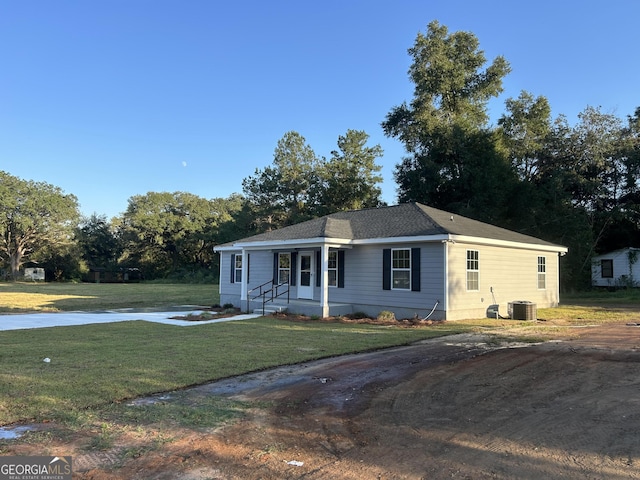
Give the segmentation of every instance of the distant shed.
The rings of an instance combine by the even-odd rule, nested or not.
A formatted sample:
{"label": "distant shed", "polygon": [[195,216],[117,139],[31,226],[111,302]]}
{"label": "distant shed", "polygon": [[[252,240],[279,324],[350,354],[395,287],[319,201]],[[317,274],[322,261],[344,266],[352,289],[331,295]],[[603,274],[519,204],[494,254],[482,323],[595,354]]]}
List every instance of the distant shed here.
{"label": "distant shed", "polygon": [[627,247],[623,249],[617,250],[601,255],[595,256],[592,261],[592,285],[596,287],[636,287],[640,285],[640,248]]}
{"label": "distant shed", "polygon": [[44,268],[36,267],[31,268],[24,268],[24,276],[25,280],[36,281],[45,281],[45,272]]}

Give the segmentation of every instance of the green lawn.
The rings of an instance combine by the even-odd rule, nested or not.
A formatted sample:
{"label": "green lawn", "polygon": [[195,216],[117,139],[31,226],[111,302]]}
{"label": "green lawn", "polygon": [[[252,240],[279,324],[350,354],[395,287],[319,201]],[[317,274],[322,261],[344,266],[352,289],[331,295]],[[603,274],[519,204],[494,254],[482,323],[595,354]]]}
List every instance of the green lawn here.
{"label": "green lawn", "polygon": [[[138,321],[119,323],[0,332],[0,425],[30,419],[40,420],[66,418],[84,409],[155,392],[166,391],[278,365],[298,363],[307,360],[410,343],[418,340],[470,329],[468,325],[444,325],[438,328],[409,328],[333,323],[299,323],[267,318],[182,327]],[[51,358],[50,364],[42,362],[45,357]]]}
{"label": "green lawn", "polygon": [[49,311],[91,311],[107,309],[164,307],[178,305],[193,305],[210,306],[219,302],[218,285],[196,284],[167,284],[145,283],[110,284],[72,283],[0,283],[0,312]]}
{"label": "green lawn", "polygon": [[[107,324],[0,332],[0,426],[20,421],[43,421],[48,419],[74,423],[89,410],[100,410],[104,413],[122,400],[157,392],[173,390],[247,372],[314,359],[407,344],[423,339],[466,331],[515,332],[522,337],[545,338],[572,325],[634,320],[640,321],[638,310],[615,310],[602,305],[581,307],[569,305],[558,309],[538,310],[539,316],[549,322],[529,322],[483,319],[418,328],[321,322],[297,322],[267,318],[185,327],[180,327],[137,321]],[[0,304],[4,311],[93,310],[132,307],[163,307],[177,305],[210,305],[218,302],[216,285],[119,284],[4,284],[0,286]],[[42,362],[45,357],[51,358],[50,364]]]}

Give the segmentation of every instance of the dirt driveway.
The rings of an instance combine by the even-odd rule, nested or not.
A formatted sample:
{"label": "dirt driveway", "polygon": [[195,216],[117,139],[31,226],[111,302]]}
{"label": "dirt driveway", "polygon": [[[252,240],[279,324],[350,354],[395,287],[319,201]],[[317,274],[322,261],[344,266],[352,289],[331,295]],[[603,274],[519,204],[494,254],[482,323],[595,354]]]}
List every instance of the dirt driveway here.
{"label": "dirt driveway", "polygon": [[[578,337],[530,346],[499,345],[479,336],[457,336],[423,342],[418,345],[315,362],[193,388],[192,395],[220,395],[268,402],[269,407],[252,410],[244,420],[213,432],[173,431],[171,441],[138,456],[125,456],[123,447],[91,456],[70,450],[60,453],[74,455],[79,479],[180,479],[185,480],[226,479],[478,479],[523,479],[560,478],[617,479],[640,478],[640,326],[611,325],[581,329]],[[49,444],[51,450],[73,446]]]}

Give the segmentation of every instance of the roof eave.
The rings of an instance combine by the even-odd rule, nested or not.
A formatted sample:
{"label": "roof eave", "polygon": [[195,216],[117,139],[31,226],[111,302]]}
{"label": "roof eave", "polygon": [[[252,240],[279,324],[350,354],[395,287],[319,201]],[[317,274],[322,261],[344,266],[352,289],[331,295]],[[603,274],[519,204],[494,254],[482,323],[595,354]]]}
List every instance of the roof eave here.
{"label": "roof eave", "polygon": [[251,242],[243,242],[241,241],[230,244],[218,246],[214,247],[214,252],[245,250],[253,250],[280,249],[290,247],[298,248],[302,246],[308,248],[327,245],[334,246],[346,246],[352,243],[351,239],[319,237],[314,238],[279,240],[274,240]]}
{"label": "roof eave", "polygon": [[304,239],[273,240],[254,242],[241,242],[214,247],[214,252],[245,250],[256,250],[313,247],[323,246],[328,244],[334,246],[389,244],[393,243],[400,244],[427,242],[431,243],[440,242],[467,243],[471,244],[535,250],[563,254],[568,253],[568,248],[560,245],[510,241],[461,235],[445,234],[432,235],[388,237],[352,240],[352,239],[319,237]]}
{"label": "roof eave", "polygon": [[450,235],[450,240],[454,242],[464,243],[468,243],[509,248],[528,249],[535,250],[558,253],[563,255],[568,252],[568,248],[563,246],[551,244],[539,244],[527,242],[523,242],[511,241],[461,235]]}

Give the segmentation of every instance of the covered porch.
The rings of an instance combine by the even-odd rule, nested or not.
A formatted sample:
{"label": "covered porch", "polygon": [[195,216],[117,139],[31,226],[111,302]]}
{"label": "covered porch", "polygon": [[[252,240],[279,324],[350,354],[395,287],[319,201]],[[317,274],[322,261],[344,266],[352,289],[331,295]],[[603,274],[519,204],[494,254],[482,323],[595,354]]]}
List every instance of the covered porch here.
{"label": "covered porch", "polygon": [[325,306],[318,301],[298,299],[290,299],[287,303],[287,299],[278,298],[272,302],[270,301],[263,304],[262,300],[252,300],[248,302],[248,311],[256,314],[267,315],[274,313],[283,312],[323,318],[326,317],[347,315],[353,313],[353,305],[345,303],[336,303],[330,302]]}
{"label": "covered porch", "polygon": [[[317,239],[299,240],[290,245],[278,244],[277,249],[272,245],[261,245],[241,246],[241,265],[249,266],[249,256],[255,253],[266,252],[273,256],[273,273],[271,279],[257,286],[253,282],[250,288],[248,281],[248,268],[242,268],[240,272],[240,298],[243,308],[254,313],[285,311],[292,313],[321,317],[325,317],[349,314],[354,311],[351,303],[329,302],[329,287],[343,287],[343,272],[344,250],[351,248],[348,241]],[[264,269],[264,257],[260,257],[260,264]]]}

